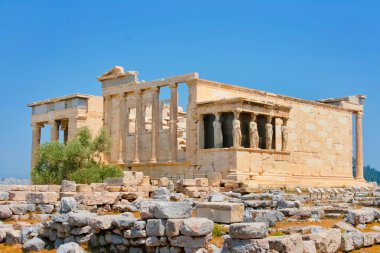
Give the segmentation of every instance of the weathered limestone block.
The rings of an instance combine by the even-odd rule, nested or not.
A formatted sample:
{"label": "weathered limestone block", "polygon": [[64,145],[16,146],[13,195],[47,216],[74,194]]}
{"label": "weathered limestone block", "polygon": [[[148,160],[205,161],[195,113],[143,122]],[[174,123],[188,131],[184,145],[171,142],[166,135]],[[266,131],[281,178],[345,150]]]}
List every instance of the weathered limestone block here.
{"label": "weathered limestone block", "polygon": [[22,242],[22,235],[20,230],[15,230],[11,229],[13,230],[8,230],[6,233],[5,243],[8,245],[19,244],[23,243]]}
{"label": "weathered limestone block", "polygon": [[124,242],[124,237],[119,235],[113,234],[106,234],[105,237],[105,241],[110,244],[115,244],[115,245],[119,244],[123,244]]}
{"label": "weathered limestone block", "polygon": [[164,236],[165,234],[166,220],[160,219],[148,219],[146,225],[146,231],[148,236]]}
{"label": "weathered limestone block", "polygon": [[56,253],[74,253],[72,252],[79,253],[86,253],[78,244],[74,242],[69,242],[71,243],[66,243],[59,246]]}
{"label": "weathered limestone block", "polygon": [[28,192],[24,191],[10,191],[9,194],[9,200],[16,201],[26,201],[26,196]]}
{"label": "weathered limestone block", "polygon": [[142,172],[130,171],[124,171],[123,184],[127,186],[130,185],[141,185],[144,177]]}
{"label": "weathered limestone block", "polygon": [[41,213],[51,214],[54,210],[54,205],[46,204],[40,204],[36,206],[36,210]]}
{"label": "weathered limestone block", "polygon": [[352,251],[350,250],[357,249],[363,247],[363,239],[364,241],[363,235],[360,231],[356,230],[348,230],[343,233],[341,237],[341,250],[345,252]]}
{"label": "weathered limestone block", "polygon": [[221,179],[222,181],[222,177],[221,173],[217,172],[209,172],[207,176],[208,176],[208,182],[209,186],[215,187],[219,187],[220,185]]}
{"label": "weathered limestone block", "polygon": [[121,229],[129,229],[134,226],[134,223],[138,220],[135,218],[123,215],[119,215],[113,219],[113,225],[118,228]]}
{"label": "weathered limestone block", "polygon": [[183,187],[196,186],[196,183],[194,179],[181,179],[176,183]]}
{"label": "weathered limestone block", "polygon": [[88,224],[91,227],[96,230],[104,230],[111,229],[113,224],[114,219],[119,217],[121,215],[105,215],[101,216],[95,216],[90,218]]}
{"label": "weathered limestone block", "polygon": [[191,217],[192,211],[192,203],[190,202],[167,202],[157,201],[155,205],[153,210],[154,212],[154,218],[163,219],[185,218]]}
{"label": "weathered limestone block", "polygon": [[255,222],[253,223],[235,223],[230,225],[229,233],[232,239],[261,239],[266,237],[268,233],[268,229],[266,223],[260,222]]}
{"label": "weathered limestone block", "polygon": [[116,204],[120,198],[120,193],[116,192],[96,192],[92,193],[78,193],[77,198],[78,202],[84,205],[90,206],[95,205],[105,205]]}
{"label": "weathered limestone block", "polygon": [[166,235],[170,237],[174,237],[179,235],[180,233],[180,231],[183,225],[184,219],[168,219],[166,223]]}
{"label": "weathered limestone block", "polygon": [[303,253],[302,235],[298,234],[292,234],[294,235],[276,236],[272,236],[267,238],[269,245],[270,249],[273,250],[280,252],[282,252]]}
{"label": "weathered limestone block", "polygon": [[169,201],[170,199],[170,191],[165,187],[161,187],[157,188],[157,189],[153,191],[153,199],[163,200],[165,201]]}
{"label": "weathered limestone block", "polygon": [[275,226],[276,222],[284,219],[284,216],[282,212],[275,210],[255,210],[246,208],[244,215],[244,221],[247,222],[265,222],[268,226],[272,227]]}
{"label": "weathered limestone block", "polygon": [[222,250],[223,253],[225,252],[232,253],[245,253],[249,252],[262,253],[267,253],[269,250],[269,244],[268,240],[264,239],[249,239],[241,240],[237,239],[227,238],[224,243]]}
{"label": "weathered limestone block", "polygon": [[78,184],[76,190],[78,192],[92,192],[92,187],[90,185],[84,184]]}
{"label": "weathered limestone block", "polygon": [[311,240],[313,240],[315,244],[318,251],[318,252],[325,253],[334,253],[338,251],[340,247],[341,243],[341,233],[339,229],[326,229],[328,230],[315,234],[313,234],[309,236]]}
{"label": "weathered limestone block", "polygon": [[10,208],[8,207],[10,206],[4,205],[0,205],[0,219],[6,219],[11,217],[12,216],[12,212]]}
{"label": "weathered limestone block", "polygon": [[9,192],[5,191],[0,191],[0,201],[5,201],[9,199]]}
{"label": "weathered limestone block", "polygon": [[9,207],[14,215],[23,215],[29,212],[34,212],[36,210],[36,206],[33,204],[10,204]]}
{"label": "weathered limestone block", "polygon": [[150,219],[154,218],[154,208],[157,203],[157,201],[149,200],[142,200],[141,203],[136,207],[140,209],[141,218],[144,219]]}
{"label": "weathered limestone block", "polygon": [[222,223],[235,223],[243,221],[244,207],[244,203],[236,203],[216,202],[207,202],[203,203],[196,204],[196,217],[202,217],[207,218],[215,222]]}
{"label": "weathered limestone block", "polygon": [[208,240],[209,236],[205,236],[195,237],[180,235],[181,236],[173,237],[169,237],[170,244],[173,246],[177,247],[196,248],[202,248]]}
{"label": "weathered limestone block", "polygon": [[375,238],[377,237],[378,233],[379,232],[366,232],[368,233],[363,233],[363,246],[366,247],[371,246],[375,244]]}
{"label": "weathered limestone block", "polygon": [[32,193],[27,193],[26,198],[27,203],[32,204],[53,204],[57,202],[59,198],[59,195],[55,192],[30,192]]}
{"label": "weathered limestone block", "polygon": [[28,252],[31,251],[38,251],[44,249],[45,246],[45,242],[44,241],[37,237],[34,238],[29,240],[24,243],[22,247],[23,249],[24,250]]}
{"label": "weathered limestone block", "polygon": [[169,184],[170,180],[166,177],[161,177],[158,181],[158,186],[161,187],[167,187]]}
{"label": "weathered limestone block", "polygon": [[182,235],[195,236],[204,236],[212,232],[214,227],[214,222],[206,218],[188,218],[190,219],[186,219],[183,221],[183,225],[180,231]]}
{"label": "weathered limestone block", "polygon": [[[95,217],[96,215],[96,214],[84,211],[80,211],[82,212],[74,213],[69,213],[67,216],[67,222],[69,226],[87,226],[89,223],[90,218]],[[63,215],[62,217],[64,217]],[[54,222],[54,219],[53,220]]]}
{"label": "weathered limestone block", "polygon": [[63,192],[76,192],[76,183],[74,181],[62,180],[61,185],[61,187],[60,191]]}
{"label": "weathered limestone block", "polygon": [[115,210],[121,212],[134,212],[139,210],[133,205],[129,203],[122,203],[124,204],[120,204],[114,205],[112,206],[112,210]]}
{"label": "weathered limestone block", "polygon": [[63,197],[62,199],[61,197],[60,208],[60,213],[68,213],[72,211],[76,210],[77,206],[77,201],[72,197]]}
{"label": "weathered limestone block", "polygon": [[107,191],[107,184],[105,183],[91,183],[90,186],[92,190],[92,192],[103,192]]}
{"label": "weathered limestone block", "polygon": [[196,178],[195,181],[196,186],[199,187],[207,187],[208,185],[208,179],[206,178]]}
{"label": "weathered limestone block", "polygon": [[303,247],[303,253],[317,253],[316,247],[314,241],[302,241]]}
{"label": "weathered limestone block", "polygon": [[348,213],[347,218],[347,222],[355,226],[359,224],[361,224],[370,223],[374,221],[375,217],[375,212],[372,210],[374,209],[361,208],[363,209],[349,210]]}

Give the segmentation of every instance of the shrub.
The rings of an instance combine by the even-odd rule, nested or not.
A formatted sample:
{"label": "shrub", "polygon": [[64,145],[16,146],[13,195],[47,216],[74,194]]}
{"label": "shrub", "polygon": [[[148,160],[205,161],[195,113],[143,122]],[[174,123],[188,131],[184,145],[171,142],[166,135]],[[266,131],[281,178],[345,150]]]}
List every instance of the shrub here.
{"label": "shrub", "polygon": [[122,177],[123,175],[123,171],[121,168],[109,165],[103,165],[93,164],[89,166],[88,167],[79,169],[74,172],[70,175],[70,180],[74,181],[77,183],[85,184],[94,183],[100,183],[104,181],[104,179],[111,177]]}
{"label": "shrub", "polygon": [[228,228],[224,226],[218,224],[214,224],[214,227],[212,232],[212,236],[215,237],[220,237],[228,233]]}
{"label": "shrub", "polygon": [[65,145],[58,142],[50,142],[43,144],[39,147],[36,166],[32,170],[31,176],[33,184],[60,184],[63,179],[73,180],[79,183],[84,183],[101,182],[108,177],[122,177],[122,169],[112,165],[107,165],[102,162],[102,153],[109,153],[111,146],[111,139],[105,130],[101,129],[97,136],[93,140],[90,131],[87,127],[78,129],[75,139]]}

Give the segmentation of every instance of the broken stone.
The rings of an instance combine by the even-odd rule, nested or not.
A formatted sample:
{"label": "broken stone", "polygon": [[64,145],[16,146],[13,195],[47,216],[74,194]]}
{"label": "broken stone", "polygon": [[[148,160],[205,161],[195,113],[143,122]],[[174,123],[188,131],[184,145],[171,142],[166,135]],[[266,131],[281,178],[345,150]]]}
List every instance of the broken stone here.
{"label": "broken stone", "polygon": [[252,223],[235,223],[230,225],[229,232],[231,238],[236,239],[261,239],[266,237],[268,233],[268,231],[266,223],[260,222],[256,222]]}
{"label": "broken stone", "polygon": [[214,222],[206,218],[188,218],[190,219],[186,219],[183,221],[183,225],[180,232],[184,235],[193,236],[203,236],[208,234],[212,232],[214,227]]}
{"label": "broken stone", "polygon": [[240,203],[236,203],[214,202],[205,202],[197,204],[195,209],[197,217],[207,218],[215,222],[220,223],[225,223],[227,224],[232,223],[243,222],[244,204]]}

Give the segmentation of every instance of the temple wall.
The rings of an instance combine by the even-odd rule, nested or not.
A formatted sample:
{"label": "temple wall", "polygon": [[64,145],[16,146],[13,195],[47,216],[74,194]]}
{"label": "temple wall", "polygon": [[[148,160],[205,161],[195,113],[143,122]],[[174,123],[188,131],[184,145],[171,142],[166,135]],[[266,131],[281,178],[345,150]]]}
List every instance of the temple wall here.
{"label": "temple wall", "polygon": [[[238,156],[237,161],[229,155],[221,158],[227,164],[237,164],[230,167],[236,166],[239,171],[253,175],[263,176],[278,175],[328,177],[352,178],[352,113],[348,111],[321,104],[310,102],[300,100],[268,93],[236,87],[230,87],[209,81],[199,80],[197,84],[196,101],[201,102],[232,98],[241,97],[262,102],[291,106],[288,123],[287,121],[289,137],[287,151],[291,152],[287,155],[279,155],[275,153],[242,152],[238,152]],[[216,165],[206,161],[210,159],[215,162],[215,154],[211,155],[208,154],[207,157],[198,158],[198,163],[205,163],[209,168]]]}

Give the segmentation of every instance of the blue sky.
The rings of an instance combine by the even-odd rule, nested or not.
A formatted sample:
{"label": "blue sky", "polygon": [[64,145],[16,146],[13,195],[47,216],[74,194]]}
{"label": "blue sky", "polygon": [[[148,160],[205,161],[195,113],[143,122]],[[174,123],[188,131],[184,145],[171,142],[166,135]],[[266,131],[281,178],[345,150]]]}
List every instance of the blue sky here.
{"label": "blue sky", "polygon": [[364,120],[364,162],[380,169],[379,143],[380,106],[380,1],[268,1],[77,1],[31,1],[1,0],[0,5],[0,84],[2,96],[0,100],[0,177],[29,177],[31,143],[30,110],[25,104],[34,101],[78,92],[101,95],[101,89],[95,78],[116,64],[123,66],[128,70],[137,70],[140,74],[140,79],[149,80],[196,71],[203,78],[311,100],[365,93],[368,97],[366,102]]}

